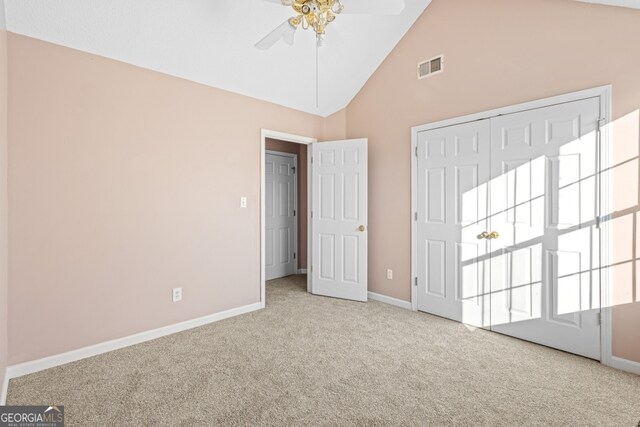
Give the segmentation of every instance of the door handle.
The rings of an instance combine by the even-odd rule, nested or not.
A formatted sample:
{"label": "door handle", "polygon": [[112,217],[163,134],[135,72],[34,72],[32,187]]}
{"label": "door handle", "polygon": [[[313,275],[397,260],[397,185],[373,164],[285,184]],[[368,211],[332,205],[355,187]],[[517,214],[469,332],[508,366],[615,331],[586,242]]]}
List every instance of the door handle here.
{"label": "door handle", "polygon": [[494,231],[490,233],[486,231],[484,231],[476,237],[480,240],[483,239],[489,239],[487,240],[495,239],[499,238],[499,233],[495,231]]}
{"label": "door handle", "polygon": [[358,228],[358,229],[360,232],[364,232],[366,229],[367,228],[363,225],[360,225]]}

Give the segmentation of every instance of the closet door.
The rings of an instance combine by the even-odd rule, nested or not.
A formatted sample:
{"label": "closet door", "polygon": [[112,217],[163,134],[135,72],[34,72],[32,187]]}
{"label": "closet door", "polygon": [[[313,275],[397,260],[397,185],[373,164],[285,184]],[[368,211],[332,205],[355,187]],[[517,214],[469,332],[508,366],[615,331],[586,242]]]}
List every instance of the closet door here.
{"label": "closet door", "polygon": [[497,233],[490,240],[491,330],[596,359],[600,359],[600,292],[597,279],[598,232],[595,228],[596,202],[596,133],[600,112],[599,98],[593,98],[491,118],[491,133],[490,231]]}
{"label": "closet door", "polygon": [[489,325],[489,309],[485,295],[489,288],[488,279],[488,240],[477,237],[488,229],[488,183],[490,176],[490,120],[482,120],[469,123],[422,132],[418,134],[417,189],[418,216],[417,221],[417,269],[418,309],[424,311],[476,326]]}

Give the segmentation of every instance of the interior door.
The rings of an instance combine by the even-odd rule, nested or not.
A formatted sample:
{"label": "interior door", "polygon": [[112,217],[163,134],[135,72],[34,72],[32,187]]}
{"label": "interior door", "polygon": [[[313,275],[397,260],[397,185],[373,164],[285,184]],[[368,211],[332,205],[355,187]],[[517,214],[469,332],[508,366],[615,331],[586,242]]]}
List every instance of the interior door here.
{"label": "interior door", "polygon": [[488,228],[487,207],[488,195],[490,140],[490,120],[483,120],[422,132],[418,134],[417,155],[417,227],[418,309],[424,311],[476,326],[485,326],[489,324],[489,310],[485,295],[488,291],[487,240],[477,237]]}
{"label": "interior door", "polygon": [[266,281],[294,274],[296,270],[295,249],[295,197],[296,191],[295,168],[295,156],[285,154],[265,153],[265,243],[265,267]]}
{"label": "interior door", "polygon": [[367,171],[368,155],[366,139],[351,140],[316,143],[312,144],[311,169],[311,225],[310,238],[311,256],[311,292],[314,294],[360,301],[367,301],[367,221],[368,217],[367,204]]}
{"label": "interior door", "polygon": [[492,148],[491,152],[490,229],[498,234],[491,240],[491,330],[596,359],[600,359],[600,292],[597,279],[598,232],[595,228],[596,208],[596,133],[600,112],[599,97],[492,118],[491,122]]}

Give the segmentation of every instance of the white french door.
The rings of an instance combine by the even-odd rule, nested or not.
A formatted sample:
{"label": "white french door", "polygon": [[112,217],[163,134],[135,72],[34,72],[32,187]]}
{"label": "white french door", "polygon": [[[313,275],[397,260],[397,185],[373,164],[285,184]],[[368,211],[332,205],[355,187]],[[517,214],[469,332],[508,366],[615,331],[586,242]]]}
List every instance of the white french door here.
{"label": "white french door", "polygon": [[600,98],[589,98],[448,127],[420,132],[418,136],[417,185],[417,239],[418,309],[459,321],[596,359],[600,359],[600,290],[597,279],[598,232],[595,228],[597,187],[596,182],[597,127],[600,116]]}
{"label": "white french door", "polygon": [[311,221],[310,241],[311,264],[310,268],[311,292],[314,294],[360,301],[367,301],[367,221],[368,217],[367,202],[367,173],[368,155],[366,139],[315,143],[311,145]]}
{"label": "white french door", "polygon": [[295,274],[296,268],[295,240],[296,236],[295,229],[296,215],[295,208],[296,186],[295,165],[296,159],[294,155],[270,153],[266,153],[265,158],[265,279],[269,280]]}

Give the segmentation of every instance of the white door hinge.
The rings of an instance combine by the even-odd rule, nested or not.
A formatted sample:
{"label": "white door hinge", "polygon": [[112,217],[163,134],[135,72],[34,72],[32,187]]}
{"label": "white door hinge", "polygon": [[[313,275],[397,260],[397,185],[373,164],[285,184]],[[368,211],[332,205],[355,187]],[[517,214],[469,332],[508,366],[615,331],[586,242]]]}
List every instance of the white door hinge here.
{"label": "white door hinge", "polygon": [[416,211],[414,214],[414,220],[417,221],[418,221],[418,214]]}
{"label": "white door hinge", "polygon": [[601,325],[602,321],[602,317],[601,313],[597,313],[597,325]]}

